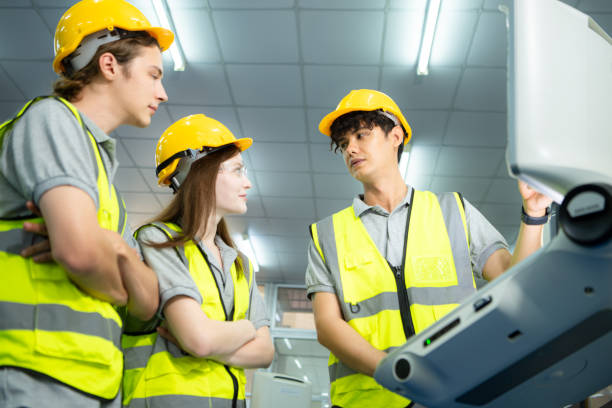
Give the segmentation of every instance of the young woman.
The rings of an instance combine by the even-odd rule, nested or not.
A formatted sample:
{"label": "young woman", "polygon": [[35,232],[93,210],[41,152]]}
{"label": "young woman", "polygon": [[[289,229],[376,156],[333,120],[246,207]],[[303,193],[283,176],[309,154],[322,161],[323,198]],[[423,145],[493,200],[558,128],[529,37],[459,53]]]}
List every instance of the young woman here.
{"label": "young woman", "polygon": [[136,231],[145,260],[158,276],[160,299],[158,318],[143,325],[128,315],[125,333],[149,333],[137,335],[126,334],[122,340],[125,353],[124,404],[133,407],[179,406],[184,407],[245,407],[245,381],[244,368],[266,367],[271,363],[274,352],[264,305],[257,288],[252,267],[247,257],[235,249],[223,217],[230,214],[244,214],[247,209],[246,191],[251,187],[240,152],[248,148],[252,142],[250,138],[237,139],[222,123],[200,114],[182,118],[167,129],[158,142],[156,152],[158,184],[170,186],[175,193],[173,200],[153,221]]}

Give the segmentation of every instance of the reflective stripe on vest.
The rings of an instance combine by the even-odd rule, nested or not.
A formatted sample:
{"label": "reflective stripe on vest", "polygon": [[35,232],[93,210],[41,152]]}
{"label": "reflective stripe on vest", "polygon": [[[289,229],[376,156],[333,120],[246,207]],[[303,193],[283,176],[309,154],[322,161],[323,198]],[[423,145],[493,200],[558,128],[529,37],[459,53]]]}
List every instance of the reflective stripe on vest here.
{"label": "reflective stripe on vest", "polygon": [[[448,193],[437,196],[430,192],[415,191],[410,210],[411,215],[406,248],[404,278],[410,306],[410,316],[415,332],[419,332],[449,312],[465,298],[475,291],[475,282],[472,274],[466,220],[460,197],[457,193]],[[393,272],[372,241],[359,217],[355,214],[352,206],[310,226],[315,245],[332,274],[344,319],[374,347],[387,352],[405,343],[406,339],[401,317],[397,291],[397,284]],[[378,400],[377,405],[391,407],[405,407],[410,401],[384,389],[372,378],[354,371],[330,354],[329,364],[332,404],[342,406],[367,407],[371,401]]]}
{"label": "reflective stripe on vest", "polygon": [[[89,394],[106,399],[113,399],[119,390],[123,364],[120,341],[122,323],[116,311],[110,304],[86,295],[69,280],[65,269],[56,263],[39,264],[18,255],[21,250],[35,242],[36,236],[23,230],[23,222],[43,222],[40,218],[14,220],[0,220],[0,270],[5,271],[0,291],[0,365],[21,367],[42,373]],[[94,138],[84,125],[76,108],[64,99],[56,98],[68,108],[82,126],[91,144],[96,160],[99,207],[97,215],[101,227],[119,232],[124,231],[126,215],[123,203],[114,193],[114,188],[109,182]],[[12,126],[32,104],[44,98],[40,97],[27,103],[17,116],[0,126],[0,143]]]}
{"label": "reflective stripe on vest", "polygon": [[[193,357],[187,354],[155,333],[139,335],[123,335],[122,340],[125,358],[125,369],[123,387],[123,404],[132,407],[143,407],[153,403],[157,406],[200,406],[221,407],[244,406],[246,377],[243,369],[224,365],[213,360]],[[245,319],[248,314],[253,270],[247,257],[239,253],[239,269],[234,262],[230,270],[231,277],[234,284],[234,308],[232,316],[227,316],[219,291],[212,288],[219,287],[200,248],[192,241],[188,241],[183,247],[174,247],[180,258],[189,269],[191,275],[203,298],[202,309],[209,318],[221,321]],[[176,224],[155,222],[151,224],[161,230],[171,239],[182,231]]]}

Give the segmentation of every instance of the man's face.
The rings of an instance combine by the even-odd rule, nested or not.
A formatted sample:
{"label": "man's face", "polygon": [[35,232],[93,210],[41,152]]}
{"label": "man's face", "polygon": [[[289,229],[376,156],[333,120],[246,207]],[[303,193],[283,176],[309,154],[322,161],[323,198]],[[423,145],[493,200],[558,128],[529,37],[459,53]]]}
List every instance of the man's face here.
{"label": "man's face", "polygon": [[363,126],[353,132],[346,133],[339,141],[339,147],[342,152],[345,163],[351,175],[360,182],[373,182],[379,177],[384,176],[385,172],[392,168],[397,167],[396,151],[391,134],[387,135],[378,125],[370,129]]}
{"label": "man's face", "polygon": [[157,110],[160,103],[167,101],[168,97],[162,84],[163,70],[161,52],[157,46],[141,47],[138,56],[132,59],[129,63],[122,67],[122,72],[117,84],[117,102],[125,111],[126,117],[124,123],[139,127],[146,127],[151,123],[151,118]]}

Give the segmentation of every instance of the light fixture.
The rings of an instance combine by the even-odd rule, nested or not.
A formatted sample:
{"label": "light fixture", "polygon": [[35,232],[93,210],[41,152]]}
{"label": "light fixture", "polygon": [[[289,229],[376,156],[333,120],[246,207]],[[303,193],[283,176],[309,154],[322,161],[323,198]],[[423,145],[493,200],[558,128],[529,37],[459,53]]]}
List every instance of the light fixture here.
{"label": "light fixture", "polygon": [[441,0],[428,0],[428,4],[423,33],[422,37],[417,68],[417,75],[429,75],[428,66],[435,33],[440,9]]}
{"label": "light fixture", "polygon": [[309,376],[304,375],[303,377],[304,381],[309,382],[310,381],[308,377]]}
{"label": "light fixture", "polygon": [[284,341],[286,345],[289,350],[292,350],[292,346],[288,338],[284,338]]}
{"label": "light fixture", "polygon": [[302,369],[302,366],[299,360],[298,359],[294,359],[294,361],[296,365],[299,369]]}
{"label": "light fixture", "polygon": [[259,266],[251,241],[247,235],[242,236],[236,235],[238,236],[234,236],[234,241],[238,247],[238,249],[246,255],[250,260],[253,266],[254,271],[257,272],[259,271]]}
{"label": "light fixture", "polygon": [[174,71],[184,71],[185,67],[185,60],[182,48],[178,39],[177,32],[170,14],[166,0],[152,0],[153,5],[160,24],[163,27],[170,30],[174,33],[174,40],[169,49],[174,63]]}
{"label": "light fixture", "polygon": [[[405,150],[400,157],[399,168],[402,179],[406,182],[407,180],[407,174],[408,166],[409,162],[410,152],[409,150]],[[404,147],[407,148],[407,146]]]}

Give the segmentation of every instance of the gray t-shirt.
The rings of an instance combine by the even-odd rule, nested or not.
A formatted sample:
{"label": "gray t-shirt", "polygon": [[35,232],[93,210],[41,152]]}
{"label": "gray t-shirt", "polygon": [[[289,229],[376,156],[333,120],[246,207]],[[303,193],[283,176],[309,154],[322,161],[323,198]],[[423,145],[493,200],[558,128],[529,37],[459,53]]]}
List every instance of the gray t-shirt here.
{"label": "gray t-shirt", "polygon": [[[160,302],[158,316],[163,319],[162,311],[165,305],[173,297],[181,295],[191,297],[201,305],[203,298],[189,271],[188,266],[184,264],[174,248],[164,248],[158,249],[147,246],[146,242],[157,243],[166,242],[168,239],[165,233],[153,226],[146,226],[139,230],[137,240],[141,245],[144,258],[147,264],[155,271],[159,282]],[[202,243],[200,247],[204,250],[215,278],[221,287],[222,301],[229,314],[233,310],[234,302],[234,287],[230,272],[231,267],[238,254],[236,250],[226,244],[220,237],[216,235],[215,244],[219,247],[223,264],[222,269],[217,260]],[[266,314],[265,305],[256,285],[255,274],[253,274],[252,290],[247,318],[252,322],[256,329],[266,326],[270,326],[270,321]],[[149,331],[159,323],[158,318],[137,327],[138,323],[130,321],[126,322],[128,332],[140,331]],[[217,288],[213,286],[210,290],[217,292]]]}
{"label": "gray t-shirt", "polygon": [[[410,186],[403,200],[391,213],[379,206],[368,206],[359,195],[353,199],[353,208],[355,213],[361,220],[381,255],[394,265],[402,265],[406,220],[412,188]],[[473,271],[477,279],[482,279],[482,270],[489,257],[498,249],[507,249],[508,245],[503,237],[486,219],[479,211],[466,200],[464,200],[470,247],[470,254]],[[308,264],[305,278],[308,298],[312,293],[319,292],[337,293],[330,271],[321,258],[311,238],[308,253]]]}
{"label": "gray t-shirt", "polygon": [[[26,201],[33,200],[37,205],[43,193],[55,187],[66,185],[74,186],[88,194],[98,209],[97,168],[96,161],[90,140],[77,120],[63,103],[52,98],[48,98],[33,104],[5,135],[0,154],[0,218],[17,218],[31,215],[25,205]],[[118,166],[116,158],[116,141],[110,137],[82,113],[79,113],[99,146],[102,162],[111,184]],[[128,223],[123,234],[124,240],[133,248],[138,249]]]}

